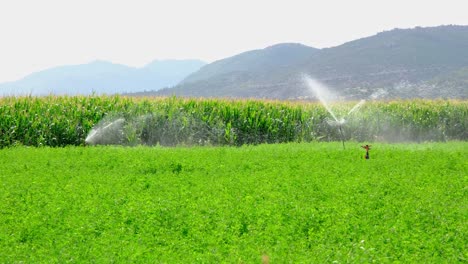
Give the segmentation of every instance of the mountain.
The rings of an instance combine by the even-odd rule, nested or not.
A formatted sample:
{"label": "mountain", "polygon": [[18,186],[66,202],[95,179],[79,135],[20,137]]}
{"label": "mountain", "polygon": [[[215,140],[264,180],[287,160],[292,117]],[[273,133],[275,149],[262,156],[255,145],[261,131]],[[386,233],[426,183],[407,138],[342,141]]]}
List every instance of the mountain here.
{"label": "mountain", "polygon": [[203,67],[198,71],[190,75],[186,78],[177,86],[172,89],[163,89],[157,94],[164,95],[203,96],[208,97],[212,96],[251,97],[268,97],[267,94],[258,93],[262,85],[271,86],[273,80],[277,82],[284,82],[281,72],[287,72],[298,64],[304,63],[320,50],[318,49],[295,43],[285,43],[268,47],[264,49],[249,51],[222,60],[216,61]]}
{"label": "mountain", "polygon": [[281,99],[314,97],[304,83],[301,76],[306,73],[348,99],[366,98],[377,91],[384,89],[388,97],[397,98],[411,98],[415,97],[432,98],[442,97],[457,98],[468,98],[468,87],[466,81],[466,69],[468,65],[468,26],[450,26],[404,29],[396,29],[379,33],[373,36],[352,41],[336,47],[321,49],[317,49],[298,44],[280,44],[261,50],[250,51],[206,65],[186,78],[176,87],[160,90],[157,94],[164,95],[203,96],[277,98]]}
{"label": "mountain", "polygon": [[20,80],[13,82],[4,83],[0,84],[0,95],[46,95],[50,94],[63,95],[70,95],[81,94],[85,95],[93,93],[100,94],[110,94],[130,92],[138,92],[148,90],[156,90],[175,85],[188,75],[196,71],[206,63],[198,60],[156,60],[141,68],[136,68],[99,60],[87,64],[63,66],[53,68],[31,74]]}
{"label": "mountain", "polygon": [[[388,91],[390,96],[406,98],[411,97],[420,97],[421,88],[427,87],[429,81],[439,76],[443,76],[468,66],[468,26],[442,26],[438,27],[405,29],[396,29],[380,33],[374,36],[349,42],[337,47],[325,49],[313,60],[301,65],[300,69],[351,97],[357,98],[374,92],[375,89],[382,88]],[[423,93],[425,98],[445,97],[452,94],[448,91],[454,87],[440,87],[430,93]],[[457,96],[467,96],[467,94],[458,94]]]}
{"label": "mountain", "polygon": [[232,57],[214,62],[202,68],[197,72],[187,77],[182,83],[196,82],[197,81],[207,79],[218,75],[222,75],[234,72],[242,72],[246,71],[259,74],[282,68],[288,67],[299,62],[305,62],[305,59],[314,54],[319,49],[312,48],[301,44],[293,43],[285,43],[276,45],[259,50],[248,51]]}

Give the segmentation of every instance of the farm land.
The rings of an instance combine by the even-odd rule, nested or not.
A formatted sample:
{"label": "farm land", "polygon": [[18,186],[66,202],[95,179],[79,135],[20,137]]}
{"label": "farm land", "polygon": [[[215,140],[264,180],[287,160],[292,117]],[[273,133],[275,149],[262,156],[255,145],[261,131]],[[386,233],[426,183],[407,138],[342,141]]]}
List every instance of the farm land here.
{"label": "farm land", "polygon": [[[58,128],[55,135],[69,135],[69,144],[54,136],[54,130],[35,130],[40,137],[33,137],[33,125],[24,133],[26,137],[2,135],[3,147],[0,152],[0,259],[6,263],[29,262],[61,263],[66,262],[144,262],[173,263],[177,262],[280,263],[284,262],[303,263],[393,262],[416,263],[465,262],[468,258],[466,247],[468,148],[467,142],[450,139],[446,142],[388,143],[372,141],[369,161],[363,158],[365,153],[357,137],[366,135],[349,130],[345,150],[337,139],[322,137],[317,129],[314,138],[293,138],[292,142],[280,142],[281,134],[271,142],[238,143],[234,140],[252,140],[238,130],[223,131],[238,135],[231,138],[222,137],[223,144],[188,145],[186,140],[176,147],[161,146],[83,146],[85,133],[107,113],[106,106],[110,108],[126,100],[113,98],[119,102],[85,112],[88,107],[63,111],[64,104],[54,106],[62,110],[63,116],[57,114],[51,128]],[[463,137],[467,103],[437,102],[435,109],[454,107],[462,128],[437,127],[451,133],[444,136]],[[34,110],[24,110],[22,120],[9,107],[29,101],[22,99],[18,101],[2,101],[2,122],[15,122],[26,127]],[[418,121],[432,131],[426,134],[419,128],[420,137],[435,135],[430,122]],[[41,110],[47,103],[30,99]],[[66,118],[73,111],[79,118]],[[69,121],[69,130],[59,127]],[[445,125],[452,122],[447,113]],[[414,110],[422,116],[431,114]],[[88,98],[86,102],[102,99]],[[79,119],[81,127],[73,123]],[[7,121],[6,108],[10,114]]]}

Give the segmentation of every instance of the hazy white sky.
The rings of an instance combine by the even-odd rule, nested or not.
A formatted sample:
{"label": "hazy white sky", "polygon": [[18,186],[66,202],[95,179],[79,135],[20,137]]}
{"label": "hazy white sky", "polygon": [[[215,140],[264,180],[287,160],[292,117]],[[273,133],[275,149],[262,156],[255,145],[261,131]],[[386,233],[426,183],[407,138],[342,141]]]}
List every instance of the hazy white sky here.
{"label": "hazy white sky", "polygon": [[196,58],[209,62],[249,50],[261,48],[283,42],[298,42],[318,48],[335,46],[354,39],[369,36],[385,30],[447,24],[468,25],[468,0],[341,0],[323,0],[319,1],[293,0],[278,1],[274,0],[168,0],[164,1],[118,0],[0,0],[0,82],[16,80],[30,73],[58,65],[86,63],[98,59],[134,66],[141,66],[155,59],[179,59]]}

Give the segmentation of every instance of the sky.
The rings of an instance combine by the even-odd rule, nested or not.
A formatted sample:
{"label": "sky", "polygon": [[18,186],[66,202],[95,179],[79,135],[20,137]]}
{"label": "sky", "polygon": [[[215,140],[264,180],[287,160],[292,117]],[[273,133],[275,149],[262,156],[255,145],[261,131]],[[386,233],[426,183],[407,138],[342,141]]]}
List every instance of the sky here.
{"label": "sky", "polygon": [[14,81],[34,72],[61,65],[82,64],[97,60],[104,60],[136,67],[140,67],[156,59],[199,59],[210,62],[228,57],[248,50],[264,48],[278,43],[295,42],[318,48],[337,46],[346,42],[396,28],[406,28],[434,26],[451,24],[468,25],[468,0],[347,0],[323,0],[319,1],[293,0],[282,1],[272,0],[167,0],[163,1],[123,0],[0,0],[0,82]]}

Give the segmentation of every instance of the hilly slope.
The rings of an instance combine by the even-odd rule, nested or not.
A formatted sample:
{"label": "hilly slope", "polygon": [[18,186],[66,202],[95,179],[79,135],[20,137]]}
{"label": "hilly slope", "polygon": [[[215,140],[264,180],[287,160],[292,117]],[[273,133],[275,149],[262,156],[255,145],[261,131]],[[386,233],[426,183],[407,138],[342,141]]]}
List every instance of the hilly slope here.
{"label": "hilly slope", "polygon": [[[188,96],[219,96],[242,97],[277,98],[281,99],[314,97],[303,83],[301,76],[305,73],[329,86],[344,97],[350,99],[364,98],[381,89],[386,90],[389,97],[396,98],[422,97],[427,98],[445,97],[460,98],[468,98],[468,88],[458,73],[468,66],[468,26],[441,26],[437,27],[406,29],[396,29],[380,33],[373,36],[352,41],[339,46],[320,50],[297,44],[282,44],[261,50],[246,52],[239,55],[209,64],[189,76],[179,85],[171,89],[162,89],[158,94],[172,94]],[[278,52],[270,52],[279,49],[281,56],[275,56]]]}
{"label": "hilly slope", "polygon": [[197,60],[166,60],[162,61],[155,61],[141,68],[136,68],[104,61],[95,61],[87,64],[62,66],[49,69],[39,72],[31,74],[20,80],[13,82],[4,83],[0,84],[0,95],[44,95],[53,94],[62,95],[89,94],[93,93],[102,94],[111,94],[127,92],[138,92],[148,90],[156,90],[166,87],[175,85],[188,75],[194,72],[204,65],[204,62]]}
{"label": "hilly slope", "polygon": [[194,74],[192,74],[185,79],[182,83],[187,83],[194,82],[210,78],[218,75],[222,75],[231,73],[247,71],[253,73],[259,73],[266,72],[280,68],[289,67],[298,63],[303,62],[312,55],[316,53],[319,49],[312,48],[301,44],[293,43],[286,43],[276,45],[259,50],[248,51],[226,59],[216,61],[207,65]]}
{"label": "hilly slope", "polygon": [[198,71],[192,74],[182,81],[180,85],[170,89],[164,89],[158,92],[158,94],[165,95],[174,94],[188,96],[221,96],[244,97],[269,97],[259,91],[253,87],[259,87],[266,84],[270,87],[278,82],[284,82],[283,73],[288,72],[297,65],[305,62],[319,51],[318,49],[295,43],[286,43],[276,45],[259,50],[248,51],[232,57],[214,62],[203,67]]}
{"label": "hilly slope", "polygon": [[[428,82],[438,76],[443,76],[468,66],[468,26],[441,26],[431,28],[397,29],[380,33],[374,36],[349,42],[337,47],[322,50],[317,57],[298,68],[350,96],[359,97],[373,92],[374,89],[383,88],[388,91],[391,97],[426,97],[430,98],[447,96],[451,94],[452,86],[441,86],[428,92],[424,88],[428,86]],[[456,98],[464,94],[457,94]]]}

